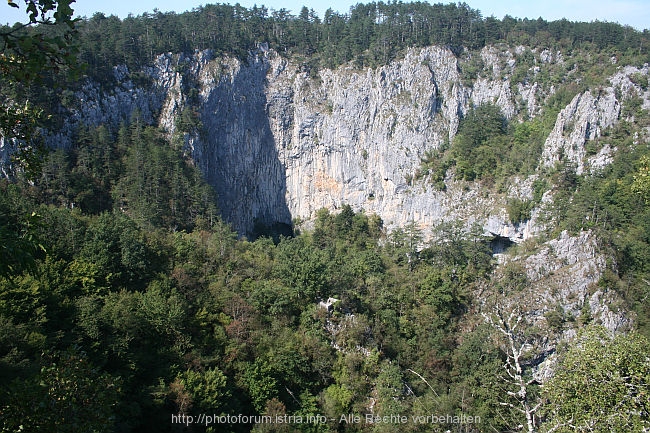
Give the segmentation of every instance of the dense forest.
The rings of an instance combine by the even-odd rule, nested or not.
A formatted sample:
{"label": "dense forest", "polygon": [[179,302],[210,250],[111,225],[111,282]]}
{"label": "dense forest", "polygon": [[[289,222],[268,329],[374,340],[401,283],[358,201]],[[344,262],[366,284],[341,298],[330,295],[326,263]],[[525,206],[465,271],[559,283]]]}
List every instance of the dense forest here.
{"label": "dense forest", "polygon": [[[207,427],[172,421],[172,414],[189,416],[237,414],[328,418],[326,422],[278,426],[249,422],[207,426],[209,431],[383,431],[394,431],[393,423],[340,422],[341,414],[363,414],[372,395],[374,416],[423,416],[440,413],[478,418],[482,424],[461,426],[466,429],[507,431],[522,420],[516,406],[503,406],[514,386],[504,379],[503,364],[509,357],[492,325],[475,321],[477,287],[488,285],[493,293],[521,291],[527,277],[513,267],[505,281],[490,276],[495,264],[489,244],[478,229],[470,238],[454,223],[437,226],[435,239],[422,248],[422,233],[414,224],[386,235],[380,218],[343,208],[340,213],[319,212],[313,231],[276,240],[263,236],[254,241],[240,239],[217,217],[214,199],[198,172],[152,128],[135,121],[112,138],[103,126],[82,132],[73,151],[52,151],[34,182],[2,182],[3,256],[3,277],[0,287],[3,405],[0,417],[4,431],[17,431],[27,423],[27,431],[201,431]],[[605,374],[614,358],[626,368],[647,368],[648,342],[641,337],[620,337],[610,346],[599,337],[592,338],[572,362],[593,362]],[[578,403],[562,393],[583,373],[569,370],[553,391],[558,406]],[[617,398],[594,389],[594,409]],[[616,422],[614,426],[646,425],[645,414]],[[430,431],[431,424],[408,423],[399,428],[406,431]],[[647,208],[630,212],[637,224],[647,224]],[[449,418],[435,427],[454,429],[461,428]],[[635,208],[636,198],[622,195],[617,200]],[[647,399],[629,401],[630,408],[646,408]],[[572,326],[567,318],[557,318],[554,327]],[[634,376],[631,383],[644,387],[646,378]],[[622,273],[648,264],[633,262]],[[618,174],[612,172],[605,181],[614,181]],[[643,241],[634,237],[626,248]],[[633,188],[627,179],[620,188]],[[620,229],[627,223],[612,221]],[[624,208],[619,202],[609,209]]]}
{"label": "dense forest", "polygon": [[[433,427],[455,431],[507,431],[522,422],[515,385],[505,378],[509,349],[493,326],[476,319],[478,288],[497,303],[501,294],[522,292],[527,278],[516,266],[506,270],[505,280],[492,274],[495,264],[488,242],[479,229],[470,237],[453,222],[436,227],[436,238],[422,247],[422,233],[414,224],[386,234],[380,218],[343,208],[339,214],[320,211],[312,231],[278,239],[262,236],[254,241],[241,239],[217,217],[213,194],[179,150],[171,148],[156,129],[134,122],[112,138],[102,126],[82,132],[73,150],[51,152],[34,182],[1,182],[3,258],[0,300],[3,403],[0,419],[4,431],[66,431],[394,431],[395,423],[366,422],[368,398],[373,400],[373,416],[430,416],[435,413],[480,418],[480,424],[459,424],[449,417]],[[540,419],[551,423],[574,416],[572,406],[580,405],[587,420],[624,397],[623,412],[648,409],[645,395],[626,401],[627,386],[646,388],[648,341],[634,334],[614,339],[589,326],[585,345],[569,352],[566,360],[578,366],[566,369],[544,398],[550,398]],[[648,209],[634,196],[632,175],[616,173],[635,156],[625,155],[603,179],[574,179],[586,186],[574,198],[589,207],[594,196],[611,194],[611,181],[620,189],[606,209],[611,212],[610,227],[633,232],[614,239],[622,264],[619,275],[608,275],[603,283],[630,289],[629,281],[647,274],[647,241],[638,233],[647,233]],[[249,422],[195,423],[203,415],[325,416],[326,421],[286,425]],[[594,370],[606,376],[614,369],[635,369],[631,377],[607,382],[612,388],[586,387],[579,379]],[[646,411],[630,419],[602,420],[604,426],[632,430],[648,424]],[[590,319],[556,316],[548,316],[556,332]],[[566,210],[565,225],[583,223],[579,206]],[[409,422],[399,426],[403,431],[431,431],[432,424]],[[343,414],[357,414],[363,421],[340,421]],[[539,386],[530,386],[531,402],[538,401]],[[586,393],[593,393],[591,403],[582,403]],[[550,332],[529,328],[526,333]],[[577,386],[579,394],[565,394]],[[567,195],[576,186],[565,185]]]}
{"label": "dense forest", "polygon": [[116,17],[96,14],[78,25],[82,41],[80,58],[89,65],[90,70],[99,72],[110,65],[125,64],[135,70],[151,61],[155,55],[165,52],[192,52],[196,50],[211,49],[218,53],[233,55],[246,59],[248,51],[263,43],[280,53],[304,57],[306,68],[333,67],[352,60],[360,66],[377,66],[393,60],[404,48],[434,45],[448,46],[459,53],[464,49],[475,49],[500,43],[515,45],[554,47],[570,50],[575,48],[612,49],[622,52],[631,51],[647,55],[650,48],[650,34],[629,27],[607,22],[579,23],[564,20],[554,21],[519,19],[507,16],[500,20],[493,17],[482,17],[480,11],[471,8],[466,4],[431,4],[423,2],[372,2],[351,7],[350,12],[340,13],[329,9],[322,18],[304,6],[297,16],[284,9],[271,11],[263,6],[250,8],[224,4],[206,5],[182,14],[155,12],[122,20]]}
{"label": "dense forest", "polygon": [[[650,151],[648,143],[633,144],[633,132],[650,125],[648,112],[637,99],[624,106],[630,120],[608,131],[607,139],[622,150],[599,175],[577,174],[574,167],[560,165],[539,175],[539,190],[553,188],[556,198],[545,211],[555,220],[549,238],[561,231],[595,230],[612,260],[598,285],[619,294],[626,309],[637,312],[636,331],[612,336],[585,314],[575,318],[559,310],[548,313],[544,329],[525,322],[527,317],[498,309],[526,289],[527,274],[515,264],[500,267],[480,226],[468,232],[456,221],[436,225],[429,241],[416,223],[387,232],[381,218],[344,206],[337,212],[319,210],[312,228],[284,236],[265,231],[250,239],[238,236],[219,216],[218,198],[179,144],[137,115],[120,125],[79,126],[70,148],[36,152],[28,145],[17,156],[18,171],[0,181],[0,430],[10,432],[355,432],[625,431],[639,432],[650,427],[650,363],[648,283],[650,274]],[[69,91],[49,86],[54,82],[72,86],[86,75],[109,87],[113,65],[127,64],[135,77],[159,53],[209,49],[245,59],[260,43],[299,61],[308,72],[352,62],[356,67],[385,65],[410,46],[447,45],[457,54],[500,43],[596,53],[617,54],[647,61],[650,35],[618,24],[487,18],[465,4],[391,3],[357,4],[347,14],[329,10],[322,19],[305,7],[297,16],[260,7],[207,5],[182,14],[156,12],[122,20],[99,14],[74,22],[65,2],[38,2],[59,12],[60,27],[45,25],[0,29],[5,44],[0,65],[5,101],[0,121],[3,137],[37,141],[39,126],[56,124]],[[462,120],[455,140],[427,156],[413,182],[429,181],[443,191],[447,174],[498,189],[506,177],[534,172],[554,117],[573,95],[562,87],[539,118],[508,122],[495,105],[477,106]],[[542,386],[532,375],[537,359],[525,350],[575,327],[577,343],[557,348],[562,356],[553,379]],[[532,206],[541,206],[541,195],[530,201],[509,202],[509,215],[514,224],[529,219]]]}
{"label": "dense forest", "polygon": [[[565,19],[556,21],[521,19],[506,16],[501,19],[486,17],[465,3],[433,4],[422,2],[372,2],[353,6],[346,13],[328,9],[323,17],[318,17],[314,10],[304,7],[296,16],[286,9],[274,10],[261,6],[248,9],[238,4],[208,4],[180,14],[156,11],[123,19],[99,13],[76,22],[78,57],[85,65],[88,73],[109,79],[112,66],[125,63],[133,72],[150,63],[157,54],[168,52],[178,53],[209,49],[246,60],[249,51],[264,43],[281,54],[304,59],[306,69],[330,68],[354,60],[358,66],[375,66],[385,64],[399,56],[406,47],[447,46],[459,54],[465,49],[473,50],[501,43],[570,51],[575,49],[608,50],[622,54],[629,52],[647,56],[650,49],[650,35],[647,30],[641,31],[612,22],[572,22]],[[55,33],[59,31],[53,27],[44,33]]]}

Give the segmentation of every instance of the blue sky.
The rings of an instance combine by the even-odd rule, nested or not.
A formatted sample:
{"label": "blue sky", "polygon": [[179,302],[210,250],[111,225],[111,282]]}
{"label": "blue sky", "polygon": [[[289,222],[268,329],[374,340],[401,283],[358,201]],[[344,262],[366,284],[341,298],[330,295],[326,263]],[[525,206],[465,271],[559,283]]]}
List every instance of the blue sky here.
{"label": "blue sky", "polygon": [[[484,16],[494,16],[500,19],[507,14],[519,18],[535,18],[541,17],[547,20],[553,20],[564,18],[575,21],[610,21],[632,26],[640,30],[650,28],[650,0],[557,0],[535,1],[493,0],[465,0],[470,7],[480,10]],[[78,0],[72,6],[79,15],[88,17],[99,10],[107,15],[113,14],[123,18],[130,14],[139,15],[157,8],[163,12],[171,11],[182,12],[207,3],[228,3],[228,1],[209,1],[187,0],[183,1],[173,0]],[[340,12],[347,12],[352,5],[366,0],[331,0],[327,2],[311,0],[270,0],[266,1],[254,0],[238,0],[241,5],[250,7],[254,4],[263,4],[272,9],[286,8],[297,14],[303,5],[314,9],[321,18],[328,7]],[[0,23],[24,21],[24,0],[14,0],[23,6],[22,11],[17,11],[4,4],[0,6]],[[450,3],[452,0],[437,0],[433,3]]]}

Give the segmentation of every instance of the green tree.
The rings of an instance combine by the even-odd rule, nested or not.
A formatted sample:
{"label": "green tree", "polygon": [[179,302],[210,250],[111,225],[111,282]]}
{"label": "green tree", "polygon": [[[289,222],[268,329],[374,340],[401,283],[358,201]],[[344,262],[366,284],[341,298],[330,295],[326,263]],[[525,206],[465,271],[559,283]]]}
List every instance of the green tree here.
{"label": "green tree", "polygon": [[[39,79],[44,70],[57,69],[63,66],[70,67],[75,63],[75,48],[71,43],[75,33],[75,24],[78,20],[72,18],[74,12],[71,6],[75,0],[41,0],[31,1],[25,0],[26,10],[28,21],[22,24],[18,23],[13,28],[3,28],[0,35],[4,43],[0,63],[2,73],[18,81],[29,81]],[[15,8],[20,8],[19,4],[12,0],[8,0],[8,6]],[[58,32],[49,32],[47,27],[57,26]],[[35,28],[34,32],[25,32],[28,27]]]}
{"label": "green tree", "polygon": [[307,302],[313,302],[320,298],[329,296],[327,289],[328,276],[327,269],[327,259],[326,254],[309,243],[303,238],[283,239],[277,247],[277,262],[275,273],[285,285],[295,291],[295,298],[300,299],[302,303]]}
{"label": "green tree", "polygon": [[208,413],[219,414],[228,405],[228,401],[231,396],[231,391],[228,389],[226,376],[217,368],[212,368],[202,371],[198,371],[188,370],[178,375],[179,382],[189,394],[192,400],[192,407],[196,413]]}
{"label": "green tree", "polygon": [[45,364],[39,373],[26,380],[19,379],[12,382],[4,393],[0,407],[0,430],[16,432],[21,431],[44,431],[70,433],[82,431],[96,433],[113,431],[112,427],[115,420],[115,409],[120,393],[121,381],[94,367],[82,351],[71,349],[64,352],[56,353],[46,357]]}
{"label": "green tree", "polygon": [[452,391],[464,412],[480,417],[482,421],[488,423],[488,428],[494,431],[508,431],[509,427],[519,421],[519,414],[514,410],[501,404],[502,400],[503,385],[500,376],[505,358],[497,346],[492,343],[491,335],[493,330],[489,324],[480,324],[476,329],[464,334],[462,341],[454,351],[452,374],[455,380],[452,386]]}
{"label": "green tree", "polygon": [[154,270],[150,266],[152,259],[151,252],[147,245],[143,234],[129,217],[115,211],[114,213],[104,213],[88,227],[85,243],[79,254],[78,258],[83,261],[95,264],[103,279],[102,284],[115,288],[121,287],[138,288]]}
{"label": "green tree", "polygon": [[639,162],[639,168],[637,172],[634,176],[634,181],[632,185],[632,191],[640,196],[644,199],[646,203],[650,203],[650,157],[644,155]]}
{"label": "green tree", "polygon": [[275,376],[275,370],[271,364],[266,360],[258,359],[254,363],[247,365],[243,374],[243,378],[246,385],[255,410],[259,413],[263,413],[268,401],[278,396],[278,382]]}
{"label": "green tree", "polygon": [[546,397],[550,400],[546,409],[548,420],[544,425],[548,431],[567,432],[583,431],[596,432],[620,432],[643,431],[650,427],[650,344],[647,339],[637,334],[619,335],[613,336],[601,326],[590,326],[582,331],[562,359],[554,377],[545,387]]}
{"label": "green tree", "polygon": [[474,108],[463,118],[459,126],[458,133],[452,142],[451,153],[455,160],[457,173],[460,178],[470,181],[488,175],[494,175],[498,164],[504,158],[506,145],[504,141],[506,132],[506,121],[499,107],[493,104],[485,104]]}
{"label": "green tree", "polygon": [[45,250],[39,237],[38,229],[40,222],[40,218],[37,213],[22,214],[20,207],[16,205],[15,201],[17,189],[14,185],[9,185],[0,182],[0,277],[12,277],[20,274],[24,271],[34,271],[36,266],[35,261]]}
{"label": "green tree", "polygon": [[204,180],[196,167],[192,167],[183,157],[179,149],[173,149],[158,129],[151,127],[142,127],[141,122],[137,119],[131,126],[130,137],[126,137],[126,150],[124,156],[124,172],[112,190],[112,195],[117,207],[128,214],[142,226],[149,227],[162,227],[173,230],[180,229],[192,229],[199,223],[209,226],[216,223],[216,209],[214,193]]}
{"label": "green tree", "polygon": [[403,384],[404,380],[399,366],[394,363],[388,361],[384,361],[381,366],[379,374],[376,379],[375,388],[378,399],[377,402],[378,406],[377,413],[380,416],[402,414],[405,408],[404,399],[405,389]]}
{"label": "green tree", "polygon": [[513,224],[517,225],[521,223],[530,219],[532,210],[534,204],[531,200],[515,198],[508,200],[506,208],[510,222]]}

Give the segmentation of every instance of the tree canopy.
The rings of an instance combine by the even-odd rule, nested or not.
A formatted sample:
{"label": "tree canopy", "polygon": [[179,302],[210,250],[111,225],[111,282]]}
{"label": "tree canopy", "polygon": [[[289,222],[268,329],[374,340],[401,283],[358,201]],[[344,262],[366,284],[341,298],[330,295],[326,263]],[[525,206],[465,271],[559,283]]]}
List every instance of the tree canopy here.
{"label": "tree canopy", "polygon": [[507,15],[501,19],[486,17],[465,3],[431,4],[424,2],[372,2],[353,5],[348,12],[337,12],[329,8],[321,18],[314,11],[303,7],[296,16],[285,9],[273,10],[263,6],[244,7],[238,4],[208,4],[180,14],[156,11],[123,19],[98,13],[81,21],[77,26],[80,33],[80,59],[88,64],[88,71],[109,78],[111,65],[126,64],[134,71],[151,61],[154,56],[164,52],[191,53],[197,50],[212,49],[217,55],[227,54],[246,60],[249,52],[264,43],[283,55],[293,55],[303,59],[305,68],[315,71],[321,67],[333,67],[353,60],[360,66],[375,66],[385,64],[399,56],[405,48],[435,45],[447,46],[460,55],[464,47],[473,50],[500,43],[523,44],[532,47],[572,49],[586,47],[598,50],[634,51],[647,57],[650,42],[648,34],[623,25],[607,22],[582,22],[517,19]]}

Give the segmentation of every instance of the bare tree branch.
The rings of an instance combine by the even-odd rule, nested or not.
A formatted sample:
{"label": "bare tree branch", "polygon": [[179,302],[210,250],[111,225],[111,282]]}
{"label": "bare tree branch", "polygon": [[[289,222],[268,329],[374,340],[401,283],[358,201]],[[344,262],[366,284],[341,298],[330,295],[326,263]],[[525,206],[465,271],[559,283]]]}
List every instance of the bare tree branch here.
{"label": "bare tree branch", "polygon": [[524,370],[521,359],[531,346],[528,338],[526,338],[521,330],[525,318],[518,309],[512,309],[507,315],[501,306],[497,303],[491,315],[482,313],[485,320],[496,330],[505,337],[505,344],[506,362],[503,367],[509,379],[504,380],[515,387],[517,391],[505,390],[506,395],[517,400],[520,407],[508,402],[501,402],[501,405],[516,410],[525,416],[528,433],[536,433],[536,422],[535,414],[541,406],[540,400],[533,407],[530,401],[529,388],[537,382],[533,379],[527,381],[524,377]]}

